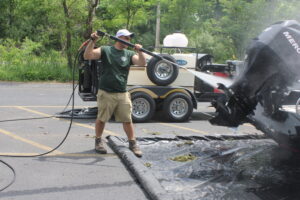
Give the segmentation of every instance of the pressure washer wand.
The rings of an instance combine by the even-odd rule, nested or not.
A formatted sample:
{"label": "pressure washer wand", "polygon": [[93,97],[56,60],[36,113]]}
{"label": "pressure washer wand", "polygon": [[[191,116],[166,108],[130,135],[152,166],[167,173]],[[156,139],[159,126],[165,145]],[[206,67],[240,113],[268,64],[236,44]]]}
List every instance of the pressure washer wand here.
{"label": "pressure washer wand", "polygon": [[[166,59],[161,56],[150,51],[146,49],[142,48],[140,50],[145,53],[149,55],[157,58],[161,60],[163,60],[170,64],[174,65],[179,68],[182,68],[188,71],[191,71],[189,70],[185,67],[181,66],[176,63]],[[133,48],[135,47],[135,45],[129,42],[123,40],[114,36],[108,34],[102,31],[98,30],[97,31],[97,35],[102,36],[106,36],[113,40],[118,41],[124,44]]]}
{"label": "pressure washer wand", "polygon": [[[108,34],[99,30],[97,30],[97,35],[102,36],[106,36],[113,40],[120,42],[124,44],[133,48],[135,47],[135,45],[129,42],[123,40],[114,36]],[[162,56],[155,54],[150,51],[143,48],[142,48],[139,50],[147,54],[157,58],[160,59],[164,60],[164,58]]]}
{"label": "pressure washer wand", "polygon": [[[209,75],[202,72],[197,72],[193,70],[191,70],[187,68],[176,63],[166,59],[161,56],[154,53],[150,51],[143,48],[140,49],[140,50],[145,53],[149,55],[157,58],[166,62],[179,68],[185,69],[186,70],[194,75],[200,79],[214,87],[218,87],[215,85],[213,85],[209,82],[204,79],[203,76],[207,77],[212,75]],[[124,44],[133,48],[135,47],[135,45],[129,42],[123,40],[114,36],[108,34],[99,30],[97,30],[97,35],[100,36],[106,36],[113,40],[120,42]],[[222,83],[227,82],[229,81],[225,79],[221,81]],[[202,78],[199,77],[199,74],[201,73]],[[227,85],[231,84],[231,82],[229,83],[227,83]],[[222,79],[221,77],[218,79]]]}
{"label": "pressure washer wand", "polygon": [[[197,72],[193,70],[191,70],[174,62],[171,61],[164,58],[160,55],[153,53],[150,51],[143,48],[140,49],[140,50],[145,53],[149,55],[157,58],[175,66],[179,68],[185,69],[186,70],[194,75],[205,82],[211,85],[212,84],[206,80],[202,77],[201,79],[199,76],[200,73],[201,75],[202,76],[206,76],[204,77],[211,76],[213,75],[209,75],[202,72]],[[113,40],[120,42],[126,45],[134,48],[135,46],[135,45],[129,42],[123,40],[114,36],[108,34],[99,30],[97,30],[97,35],[102,36],[106,36]],[[223,81],[219,81],[223,83],[229,80],[222,80],[224,79],[220,77],[218,78]],[[215,85],[213,85],[211,86],[215,87]],[[231,82],[230,83],[231,85]]]}

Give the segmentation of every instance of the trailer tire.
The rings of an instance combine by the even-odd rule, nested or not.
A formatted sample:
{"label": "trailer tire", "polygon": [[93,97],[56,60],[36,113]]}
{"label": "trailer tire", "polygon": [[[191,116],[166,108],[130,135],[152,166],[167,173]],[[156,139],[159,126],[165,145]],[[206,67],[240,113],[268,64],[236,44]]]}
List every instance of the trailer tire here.
{"label": "trailer tire", "polygon": [[[155,84],[161,86],[165,86],[170,84],[174,82],[178,75],[179,70],[177,66],[166,62],[166,61],[159,59],[155,57],[152,57],[149,61],[147,65],[147,75],[150,80]],[[171,61],[175,63],[176,63],[176,60],[171,56],[167,54],[159,54],[165,59]]]}
{"label": "trailer tire", "polygon": [[164,100],[163,107],[163,113],[165,118],[170,121],[179,122],[183,122],[189,120],[190,117],[193,111],[193,105],[191,97],[189,95],[182,93],[177,92],[171,94]]}
{"label": "trailer tire", "polygon": [[156,106],[154,99],[151,96],[144,92],[135,92],[131,94],[132,108],[132,120],[137,123],[144,122],[150,120],[153,116],[155,112]]}

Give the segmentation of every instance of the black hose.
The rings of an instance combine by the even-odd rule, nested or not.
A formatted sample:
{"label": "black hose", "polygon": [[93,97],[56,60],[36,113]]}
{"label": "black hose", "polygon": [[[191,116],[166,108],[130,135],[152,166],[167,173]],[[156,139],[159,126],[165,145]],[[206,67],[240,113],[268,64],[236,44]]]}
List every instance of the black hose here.
{"label": "black hose", "polygon": [[[16,158],[29,157],[37,157],[46,155],[51,153],[60,147],[65,141],[69,135],[72,126],[73,120],[73,112],[72,112],[69,126],[64,138],[62,140],[56,147],[51,150],[44,153],[33,155],[10,155],[0,154],[0,157],[12,157]],[[75,87],[75,68],[79,54],[79,52],[78,52],[75,57],[75,60],[74,65],[72,71],[72,93],[69,99],[67,104],[64,109],[65,110],[69,104],[72,99],[72,109],[74,109],[74,104],[75,100],[74,95],[77,84]],[[0,188],[0,192],[6,189],[14,183],[16,179],[16,173],[13,167],[11,166],[7,163],[1,160],[0,161],[0,162],[7,166],[9,168],[10,168],[13,173],[13,178],[12,180],[9,184],[2,188]],[[1,122],[18,121],[25,120],[42,119],[54,117],[55,116],[48,116],[50,117],[31,118],[16,119],[8,120],[4,120],[0,121]]]}
{"label": "black hose", "polygon": [[0,161],[0,162],[7,166],[9,168],[10,168],[13,173],[13,178],[10,182],[9,184],[2,188],[0,188],[0,192],[4,190],[10,186],[15,182],[16,178],[16,173],[13,167],[7,163],[1,160]]}

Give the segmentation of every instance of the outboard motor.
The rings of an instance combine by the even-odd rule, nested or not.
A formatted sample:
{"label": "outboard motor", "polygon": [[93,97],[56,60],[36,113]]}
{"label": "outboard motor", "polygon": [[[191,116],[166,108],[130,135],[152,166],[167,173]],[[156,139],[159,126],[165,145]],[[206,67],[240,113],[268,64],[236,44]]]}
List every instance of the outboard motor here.
{"label": "outboard motor", "polygon": [[[216,108],[217,116],[209,121],[213,124],[232,127],[236,127],[245,122],[259,122],[262,118],[257,118],[258,114],[256,114],[258,107],[262,108],[262,116],[275,122],[280,123],[284,126],[288,123],[288,115],[280,111],[284,101],[289,93],[288,88],[294,84],[299,79],[300,71],[300,24],[294,20],[288,20],[275,23],[267,28],[256,38],[252,42],[248,49],[244,65],[244,71],[232,85],[228,88],[220,84],[219,88],[225,91],[226,97],[222,99],[212,102],[213,106]],[[266,128],[260,122],[260,130]],[[300,136],[299,131],[293,131]],[[291,133],[282,133],[286,135]],[[264,132],[268,132],[266,129]]]}

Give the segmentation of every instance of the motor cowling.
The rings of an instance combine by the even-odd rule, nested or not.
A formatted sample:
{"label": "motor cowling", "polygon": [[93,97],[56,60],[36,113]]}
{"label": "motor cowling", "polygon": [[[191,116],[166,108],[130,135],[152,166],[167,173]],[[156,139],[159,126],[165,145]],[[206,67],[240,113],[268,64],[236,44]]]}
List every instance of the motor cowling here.
{"label": "motor cowling", "polygon": [[228,89],[221,85],[221,89],[226,91],[226,99],[220,99],[212,102],[213,106],[216,108],[217,116],[210,121],[211,123],[216,125],[231,126],[235,127],[247,121],[247,115],[251,114],[259,101],[266,110],[266,114],[270,115],[275,112],[278,107],[280,107],[280,103],[288,86],[292,85],[295,81],[299,79],[300,73],[300,24],[294,20],[283,21],[278,22],[265,29],[258,37],[252,40],[252,42],[247,51],[246,58],[244,64],[244,71]]}

